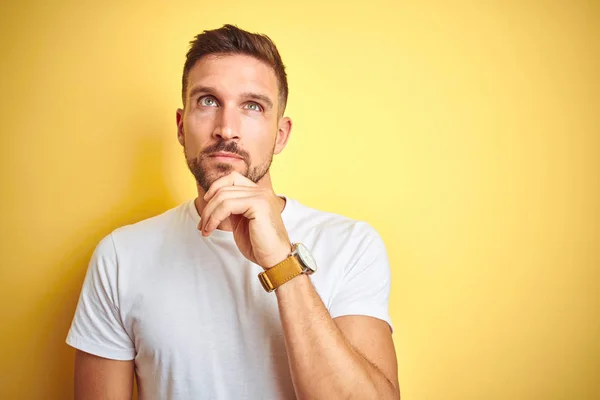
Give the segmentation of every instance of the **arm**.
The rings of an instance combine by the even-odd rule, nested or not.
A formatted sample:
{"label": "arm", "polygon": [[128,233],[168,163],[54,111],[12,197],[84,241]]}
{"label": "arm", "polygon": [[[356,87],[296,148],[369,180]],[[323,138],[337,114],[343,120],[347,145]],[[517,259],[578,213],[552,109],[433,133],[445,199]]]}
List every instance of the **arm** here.
{"label": "arm", "polygon": [[75,360],[75,400],[131,400],[133,390],[134,368],[134,360],[126,361],[113,360],[100,357],[78,350],[77,349]]}
{"label": "arm", "polygon": [[399,399],[396,357],[390,330],[386,322],[371,317],[361,316],[345,316],[332,319],[307,276],[302,275],[282,285],[276,292],[293,381],[297,396],[301,399],[349,398],[372,399]]}
{"label": "arm", "polygon": [[[399,399],[396,359],[390,328],[383,320],[362,315],[376,309],[378,313],[373,315],[386,316],[389,290],[389,264],[383,241],[374,233],[363,235],[354,252],[356,257],[348,266],[344,279],[343,289],[337,295],[329,313],[307,275],[301,275],[287,282],[277,289],[276,293],[294,387],[299,398],[322,399],[338,398]],[[267,270],[282,261],[289,255],[291,244],[281,216],[281,199],[270,189],[262,188],[236,171],[216,180],[205,195],[198,229],[207,237],[228,218],[238,248],[245,257]],[[338,316],[335,322],[330,315]]]}
{"label": "arm", "polygon": [[68,344],[76,349],[74,375],[76,400],[101,399],[118,400],[131,399],[134,373],[135,348],[122,322],[118,307],[119,301],[117,286],[118,265],[116,251],[111,234],[100,241],[91,257],[73,321],[66,340]]}

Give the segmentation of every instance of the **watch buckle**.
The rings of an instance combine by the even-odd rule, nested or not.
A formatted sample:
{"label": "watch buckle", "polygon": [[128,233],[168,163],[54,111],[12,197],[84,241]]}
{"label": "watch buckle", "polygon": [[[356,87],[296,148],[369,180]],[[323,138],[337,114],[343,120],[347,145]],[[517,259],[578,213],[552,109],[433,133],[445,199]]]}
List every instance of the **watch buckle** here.
{"label": "watch buckle", "polygon": [[263,287],[265,291],[270,293],[274,290],[273,286],[268,277],[264,272],[259,273],[258,276],[259,280]]}

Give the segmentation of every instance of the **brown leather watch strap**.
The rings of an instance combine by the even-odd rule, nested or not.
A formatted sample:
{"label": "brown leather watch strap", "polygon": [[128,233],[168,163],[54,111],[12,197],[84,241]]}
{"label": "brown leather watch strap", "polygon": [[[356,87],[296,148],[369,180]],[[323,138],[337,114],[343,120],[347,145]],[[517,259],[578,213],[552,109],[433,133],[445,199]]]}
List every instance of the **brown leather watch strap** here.
{"label": "brown leather watch strap", "polygon": [[292,255],[287,257],[284,261],[262,272],[258,276],[260,281],[264,289],[268,292],[273,291],[286,282],[301,274],[304,271],[296,256]]}

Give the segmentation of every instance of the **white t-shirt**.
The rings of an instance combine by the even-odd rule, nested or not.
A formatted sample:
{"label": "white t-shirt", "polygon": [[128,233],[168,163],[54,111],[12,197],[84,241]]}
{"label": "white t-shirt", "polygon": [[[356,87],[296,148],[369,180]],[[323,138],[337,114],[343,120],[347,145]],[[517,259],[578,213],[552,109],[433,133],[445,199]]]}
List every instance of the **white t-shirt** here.
{"label": "white t-shirt", "polygon": [[[66,340],[69,345],[88,353],[115,360],[134,360],[140,399],[295,399],[275,294],[265,292],[257,277],[262,268],[244,258],[235,245],[232,232],[216,230],[208,237],[203,237],[197,228],[200,218],[192,199],[157,216],[115,230],[100,241],[91,258],[74,318]],[[304,243],[310,249],[319,269],[311,277],[312,283],[333,318],[345,315],[367,315],[386,321],[392,328],[388,310],[390,271],[386,249],[380,236],[369,224],[307,207],[286,196],[287,201],[282,216],[291,241]]]}

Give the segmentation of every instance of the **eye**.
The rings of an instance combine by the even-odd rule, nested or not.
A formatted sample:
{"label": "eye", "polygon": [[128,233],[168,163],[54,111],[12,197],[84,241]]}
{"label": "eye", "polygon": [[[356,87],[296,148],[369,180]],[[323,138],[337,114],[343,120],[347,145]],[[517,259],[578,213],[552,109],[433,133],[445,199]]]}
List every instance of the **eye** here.
{"label": "eye", "polygon": [[215,99],[211,96],[205,96],[201,98],[200,98],[198,102],[200,105],[208,107],[212,107],[217,106],[217,103]]}
{"label": "eye", "polygon": [[262,107],[257,103],[253,102],[250,102],[246,104],[245,107],[246,108],[252,111],[256,111],[260,112],[262,111]]}

